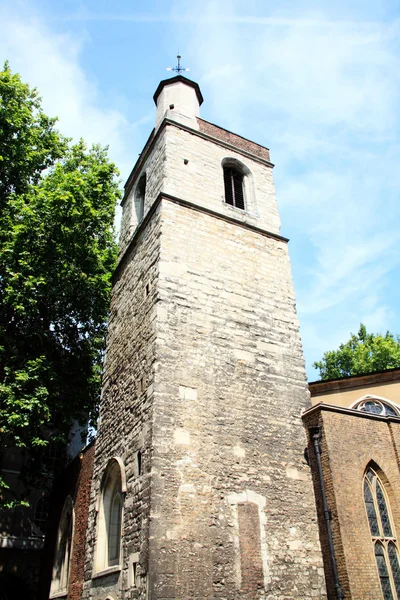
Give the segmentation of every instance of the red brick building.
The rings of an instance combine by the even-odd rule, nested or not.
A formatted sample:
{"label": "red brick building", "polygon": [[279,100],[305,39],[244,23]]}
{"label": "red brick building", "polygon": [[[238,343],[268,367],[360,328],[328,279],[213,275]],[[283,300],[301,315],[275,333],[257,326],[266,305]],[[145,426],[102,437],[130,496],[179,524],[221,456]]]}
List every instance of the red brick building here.
{"label": "red brick building", "polygon": [[93,474],[93,462],[95,446],[93,442],[83,450],[68,466],[59,478],[55,481],[53,494],[50,500],[50,509],[48,523],[48,528],[43,555],[41,600],[47,600],[51,598],[68,598],[68,600],[81,600],[84,575],[84,564],[90,494]]}
{"label": "red brick building", "polygon": [[329,598],[342,598],[360,600],[390,599],[400,597],[400,569],[398,555],[400,531],[400,408],[397,403],[400,395],[400,368],[395,370],[338,380],[309,383],[313,406],[304,413],[303,421],[308,433],[308,456],[313,477],[325,571]]}

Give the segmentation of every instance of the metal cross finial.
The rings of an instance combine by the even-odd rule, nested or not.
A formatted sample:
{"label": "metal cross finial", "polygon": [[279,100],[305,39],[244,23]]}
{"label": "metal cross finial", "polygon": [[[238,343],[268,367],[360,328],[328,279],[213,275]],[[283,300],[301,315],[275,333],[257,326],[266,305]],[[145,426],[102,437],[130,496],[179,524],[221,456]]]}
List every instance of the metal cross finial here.
{"label": "metal cross finial", "polygon": [[169,67],[165,70],[176,72],[179,76],[182,72],[191,71],[189,70],[191,69],[182,67],[180,63],[181,57],[181,56],[179,53],[177,56],[178,63],[177,66],[170,68],[172,67]]}

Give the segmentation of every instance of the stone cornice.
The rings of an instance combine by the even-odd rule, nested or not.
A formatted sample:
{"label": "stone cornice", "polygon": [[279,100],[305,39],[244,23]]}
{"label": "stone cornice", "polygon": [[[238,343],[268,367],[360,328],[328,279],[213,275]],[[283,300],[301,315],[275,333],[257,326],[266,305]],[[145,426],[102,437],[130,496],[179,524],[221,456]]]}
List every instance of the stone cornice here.
{"label": "stone cornice", "polygon": [[170,125],[176,127],[196,136],[211,142],[249,158],[254,161],[269,167],[273,168],[274,164],[251,153],[229,143],[215,137],[191,128],[181,123],[165,118],[154,135],[154,128],[146,143],[144,148],[130,174],[124,187],[124,196],[121,202],[121,206],[123,206],[133,186],[137,177],[140,173],[142,167],[148,156],[153,149],[162,132],[166,126]]}
{"label": "stone cornice", "polygon": [[330,392],[341,391],[353,388],[361,388],[375,384],[382,384],[392,382],[400,382],[400,368],[386,370],[381,372],[371,373],[363,375],[358,375],[346,377],[342,379],[324,380],[311,382],[308,384],[310,392],[312,396]]}
{"label": "stone cornice", "polygon": [[309,416],[315,413],[322,412],[333,412],[349,416],[369,419],[400,424],[400,417],[390,415],[386,416],[380,415],[375,415],[375,414],[362,411],[339,406],[329,404],[321,402],[313,406],[305,411],[302,415],[302,419],[305,420]]}
{"label": "stone cornice", "polygon": [[113,280],[117,277],[126,259],[127,254],[136,243],[138,238],[151,219],[162,200],[165,200],[179,205],[191,210],[202,213],[215,218],[248,230],[258,234],[287,244],[290,240],[287,238],[234,218],[193,203],[184,199],[176,197],[166,193],[161,192],[151,206],[146,215],[136,229],[129,241],[122,255],[120,256],[113,275]]}

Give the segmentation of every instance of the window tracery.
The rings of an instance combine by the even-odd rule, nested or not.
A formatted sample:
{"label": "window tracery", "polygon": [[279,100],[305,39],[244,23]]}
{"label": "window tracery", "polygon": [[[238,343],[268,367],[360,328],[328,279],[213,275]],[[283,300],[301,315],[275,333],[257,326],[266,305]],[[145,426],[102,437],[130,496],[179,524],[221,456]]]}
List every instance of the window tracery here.
{"label": "window tracery", "polygon": [[389,502],[384,490],[382,482],[375,471],[370,467],[365,474],[364,483],[364,499],[373,545],[374,543],[374,552],[384,600],[389,600],[400,599],[400,567],[396,536],[390,510]]}
{"label": "window tracery", "polygon": [[350,407],[360,411],[383,416],[400,416],[400,412],[399,408],[396,404],[385,399],[371,396],[366,396],[359,400]]}

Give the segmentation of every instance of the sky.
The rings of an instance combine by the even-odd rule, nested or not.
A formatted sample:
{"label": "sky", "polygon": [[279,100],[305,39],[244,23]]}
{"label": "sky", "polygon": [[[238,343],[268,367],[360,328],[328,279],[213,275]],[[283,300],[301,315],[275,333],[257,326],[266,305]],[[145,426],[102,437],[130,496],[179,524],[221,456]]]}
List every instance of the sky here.
{"label": "sky", "polygon": [[313,1],[227,0],[113,0],[57,0],[0,1],[0,61],[9,60],[11,69],[20,73],[24,81],[39,89],[47,115],[59,117],[59,128],[65,135],[107,145],[125,181],[154,125],[155,111],[152,96],[160,80],[169,76],[166,67],[175,65],[178,51],[182,56],[182,64],[191,69],[187,75],[199,84],[204,95],[201,117],[270,148],[283,235],[288,237],[301,333],[309,380],[318,380],[318,372],[311,366],[325,351],[335,349],[364,323],[368,331],[399,334],[400,276],[400,167],[400,8],[397,2],[362,0]]}

